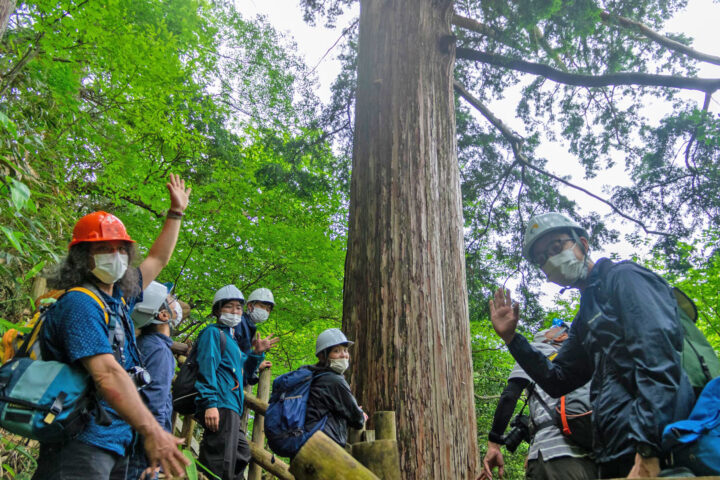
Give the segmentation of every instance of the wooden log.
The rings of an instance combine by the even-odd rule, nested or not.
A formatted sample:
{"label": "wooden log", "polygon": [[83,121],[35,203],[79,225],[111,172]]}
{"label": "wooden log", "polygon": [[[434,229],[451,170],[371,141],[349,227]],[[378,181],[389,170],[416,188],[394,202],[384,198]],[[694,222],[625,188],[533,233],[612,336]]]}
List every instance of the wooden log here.
{"label": "wooden log", "polygon": [[357,429],[349,428],[348,437],[347,443],[351,445],[362,441],[362,435],[363,435],[365,431],[365,427],[364,425],[362,429]]}
{"label": "wooden log", "polygon": [[261,400],[254,396],[255,395],[247,394],[246,393],[244,401],[246,407],[256,412],[256,413],[265,414],[268,406],[268,403]]}
{"label": "wooden log", "polygon": [[373,424],[375,428],[375,435],[377,440],[396,440],[396,428],[395,411],[376,411],[373,416]]}
{"label": "wooden log", "polygon": [[[266,368],[260,372],[257,390],[257,398],[264,402],[269,401],[271,380],[271,368]],[[262,449],[265,441],[264,426],[264,415],[256,413],[254,419],[252,437],[252,443]],[[261,480],[261,470],[257,462],[252,462],[249,468],[248,475],[248,480]]]}
{"label": "wooden log", "polygon": [[371,442],[365,442],[357,443],[352,446],[352,453],[354,457],[381,479],[386,480],[401,480],[399,461],[398,445],[396,440],[390,440],[384,439]]}
{"label": "wooden log", "polygon": [[341,447],[321,431],[317,431],[303,446],[290,464],[290,472],[299,480],[379,480],[377,476],[350,455]]}
{"label": "wooden log", "polygon": [[[243,411],[241,417],[240,424],[240,428],[242,432],[247,432],[248,423],[249,417],[249,409],[243,407]],[[244,386],[244,395],[252,394],[253,390],[251,385]]]}
{"label": "wooden log", "polygon": [[31,295],[34,301],[41,297],[46,292],[47,288],[47,282],[46,278],[38,276],[34,278],[31,290]]}
{"label": "wooden log", "polygon": [[289,466],[284,462],[270,453],[263,448],[258,446],[252,442],[249,443],[253,461],[265,470],[281,480],[294,480],[295,477],[290,473]]}
{"label": "wooden log", "polygon": [[177,342],[173,342],[170,348],[173,353],[173,354],[178,355],[187,356],[188,353],[191,346],[185,343]]}
{"label": "wooden log", "polygon": [[373,430],[364,430],[361,436],[361,442],[371,442],[376,440],[375,431]]}
{"label": "wooden log", "polygon": [[194,432],[196,424],[195,420],[193,419],[191,415],[187,415],[183,417],[182,424],[181,436],[185,441],[184,445],[188,448],[192,450],[193,448]]}

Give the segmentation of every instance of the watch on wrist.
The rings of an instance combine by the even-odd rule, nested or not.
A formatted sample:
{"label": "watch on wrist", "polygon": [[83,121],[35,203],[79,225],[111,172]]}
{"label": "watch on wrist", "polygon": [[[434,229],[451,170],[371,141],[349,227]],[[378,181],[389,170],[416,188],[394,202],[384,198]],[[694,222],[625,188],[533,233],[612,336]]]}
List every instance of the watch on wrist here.
{"label": "watch on wrist", "polygon": [[636,443],[636,451],[640,456],[644,458],[648,458],[659,457],[660,453],[656,448],[651,445],[647,443]]}

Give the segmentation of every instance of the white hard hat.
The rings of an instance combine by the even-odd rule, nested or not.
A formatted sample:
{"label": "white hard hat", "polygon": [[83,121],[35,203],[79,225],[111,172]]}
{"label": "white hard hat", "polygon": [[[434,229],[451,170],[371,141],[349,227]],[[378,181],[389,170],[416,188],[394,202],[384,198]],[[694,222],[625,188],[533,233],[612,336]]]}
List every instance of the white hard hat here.
{"label": "white hard hat", "polygon": [[231,284],[224,286],[217,291],[214,296],[213,301],[213,310],[219,302],[221,302],[233,300],[237,300],[244,304],[244,297],[242,293],[236,286]]}
{"label": "white hard hat", "polygon": [[264,302],[269,303],[273,305],[275,304],[273,295],[270,289],[266,288],[258,288],[251,293],[247,299],[247,303],[255,301]]}
{"label": "white hard hat", "polygon": [[131,315],[132,320],[137,328],[142,328],[150,323],[163,323],[161,322],[154,322],[156,316],[165,302],[168,294],[168,289],[166,285],[153,281],[148,286],[143,292],[143,301],[135,305]]}
{"label": "white hard hat", "polygon": [[553,231],[565,229],[569,229],[582,237],[589,238],[588,232],[580,225],[571,219],[559,213],[551,212],[533,217],[530,221],[524,236],[523,243],[522,254],[528,261],[532,261],[531,254],[534,243],[542,236]]}
{"label": "white hard hat", "polygon": [[339,345],[345,345],[350,346],[354,344],[354,342],[348,340],[347,338],[341,330],[337,328],[330,328],[320,333],[317,338],[316,343],[316,357],[321,352],[329,348]]}

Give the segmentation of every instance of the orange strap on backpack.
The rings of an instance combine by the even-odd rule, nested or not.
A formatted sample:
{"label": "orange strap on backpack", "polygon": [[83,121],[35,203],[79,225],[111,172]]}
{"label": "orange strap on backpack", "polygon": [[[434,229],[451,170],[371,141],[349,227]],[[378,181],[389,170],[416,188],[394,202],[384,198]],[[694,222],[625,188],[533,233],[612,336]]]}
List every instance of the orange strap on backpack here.
{"label": "orange strap on backpack", "polygon": [[562,424],[562,428],[563,434],[571,436],[572,432],[567,421],[566,406],[566,397],[562,396],[560,400],[560,416]]}

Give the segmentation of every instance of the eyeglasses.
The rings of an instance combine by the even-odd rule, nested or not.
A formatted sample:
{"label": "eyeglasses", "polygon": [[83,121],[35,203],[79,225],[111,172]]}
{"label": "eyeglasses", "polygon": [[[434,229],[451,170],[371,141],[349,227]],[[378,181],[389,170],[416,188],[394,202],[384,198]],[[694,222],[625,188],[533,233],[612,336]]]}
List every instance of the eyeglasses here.
{"label": "eyeglasses", "polygon": [[558,254],[562,252],[564,248],[564,244],[568,242],[574,242],[574,240],[570,238],[562,238],[551,241],[546,247],[544,251],[538,254],[533,256],[533,262],[537,265],[541,267],[546,263],[549,258]]}

